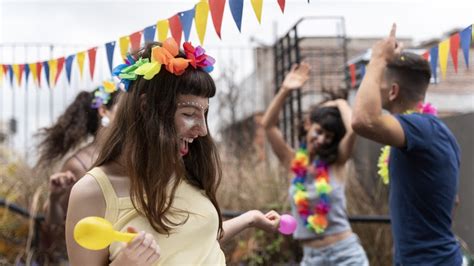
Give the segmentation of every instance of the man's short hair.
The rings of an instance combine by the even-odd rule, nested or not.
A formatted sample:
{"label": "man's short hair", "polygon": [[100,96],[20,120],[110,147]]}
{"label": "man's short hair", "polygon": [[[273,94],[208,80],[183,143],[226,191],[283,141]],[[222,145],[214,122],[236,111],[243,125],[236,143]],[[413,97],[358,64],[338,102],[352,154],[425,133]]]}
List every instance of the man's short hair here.
{"label": "man's short hair", "polygon": [[400,95],[403,99],[417,101],[423,99],[429,84],[431,75],[430,64],[422,56],[408,52],[402,52],[398,57],[388,63],[386,73],[388,82],[397,82],[400,88]]}

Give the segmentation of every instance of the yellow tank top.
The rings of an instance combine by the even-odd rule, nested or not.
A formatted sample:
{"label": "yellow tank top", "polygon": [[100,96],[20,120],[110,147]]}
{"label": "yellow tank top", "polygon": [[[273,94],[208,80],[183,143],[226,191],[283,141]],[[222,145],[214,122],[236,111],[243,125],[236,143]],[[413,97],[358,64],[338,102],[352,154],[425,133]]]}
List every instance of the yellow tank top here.
{"label": "yellow tank top", "polygon": [[[217,240],[218,220],[218,215],[214,206],[207,197],[204,192],[183,181],[178,185],[173,203],[171,209],[178,210],[183,210],[189,213],[189,218],[185,223],[174,228],[170,235],[164,235],[157,232],[153,229],[144,216],[139,215],[133,206],[130,197],[118,197],[105,173],[100,168],[96,167],[87,172],[96,179],[103,193],[105,199],[106,205],[105,219],[111,222],[116,230],[124,232],[128,226],[133,226],[140,230],[151,233],[154,237],[161,250],[161,256],[156,265],[226,265],[225,257]],[[125,244],[120,242],[114,242],[109,247],[109,260],[113,261]],[[177,215],[175,211],[168,217],[174,222],[179,221],[183,221],[183,215]]]}

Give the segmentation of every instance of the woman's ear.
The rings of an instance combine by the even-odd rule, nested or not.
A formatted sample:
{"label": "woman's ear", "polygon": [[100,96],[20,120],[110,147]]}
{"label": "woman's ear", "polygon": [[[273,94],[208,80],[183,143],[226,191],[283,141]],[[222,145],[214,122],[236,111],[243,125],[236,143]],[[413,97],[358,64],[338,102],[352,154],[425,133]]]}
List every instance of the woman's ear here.
{"label": "woman's ear", "polygon": [[98,110],[97,108],[99,116],[102,117],[106,116],[106,112],[107,110],[105,106],[104,105],[100,105],[102,106],[99,106]]}

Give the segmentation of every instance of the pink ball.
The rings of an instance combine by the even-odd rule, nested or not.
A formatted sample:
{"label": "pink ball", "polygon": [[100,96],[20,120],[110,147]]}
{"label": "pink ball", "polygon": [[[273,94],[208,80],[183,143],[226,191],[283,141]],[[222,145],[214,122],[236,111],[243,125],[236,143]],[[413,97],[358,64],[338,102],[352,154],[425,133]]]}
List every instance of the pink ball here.
{"label": "pink ball", "polygon": [[292,216],[287,214],[283,214],[280,218],[279,232],[286,235],[292,234],[296,229],[297,225],[297,223],[296,219]]}

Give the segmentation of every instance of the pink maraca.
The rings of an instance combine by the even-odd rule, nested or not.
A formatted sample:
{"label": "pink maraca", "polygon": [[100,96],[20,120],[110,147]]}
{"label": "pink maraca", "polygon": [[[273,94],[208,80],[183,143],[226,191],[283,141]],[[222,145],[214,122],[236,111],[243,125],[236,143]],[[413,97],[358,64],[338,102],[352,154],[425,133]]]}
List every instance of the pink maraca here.
{"label": "pink maraca", "polygon": [[280,218],[279,232],[286,235],[292,234],[296,229],[297,225],[297,223],[296,219],[292,216],[287,214],[283,214]]}

